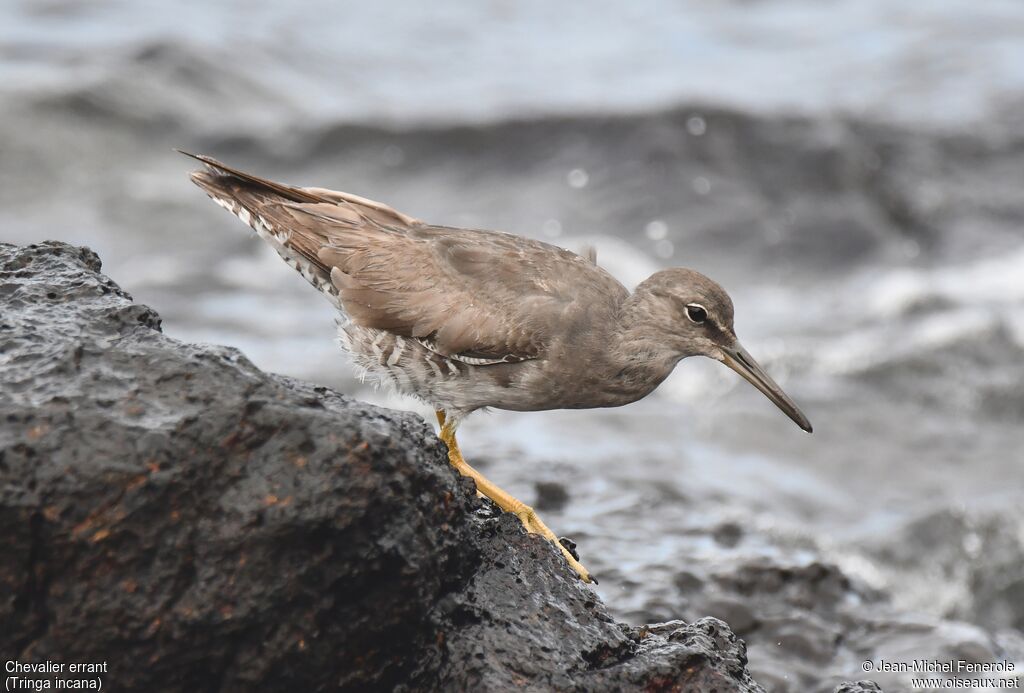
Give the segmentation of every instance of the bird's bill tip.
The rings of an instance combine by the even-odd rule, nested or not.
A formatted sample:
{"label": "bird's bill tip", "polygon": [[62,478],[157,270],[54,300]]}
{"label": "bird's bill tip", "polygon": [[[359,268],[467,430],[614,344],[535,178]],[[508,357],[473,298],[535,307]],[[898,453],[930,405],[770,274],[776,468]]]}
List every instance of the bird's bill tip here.
{"label": "bird's bill tip", "polygon": [[729,348],[722,348],[723,363],[735,371],[759,390],[796,424],[803,430],[809,433],[813,433],[813,428],[809,420],[795,403],[738,342]]}

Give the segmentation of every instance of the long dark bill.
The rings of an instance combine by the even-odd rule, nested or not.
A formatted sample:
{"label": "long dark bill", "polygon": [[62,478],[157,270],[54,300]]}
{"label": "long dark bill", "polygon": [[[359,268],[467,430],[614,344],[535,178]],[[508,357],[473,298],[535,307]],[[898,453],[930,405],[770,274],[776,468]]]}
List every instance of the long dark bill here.
{"label": "long dark bill", "polygon": [[810,422],[797,406],[783,391],[779,386],[737,341],[731,348],[722,348],[724,356],[723,363],[735,371],[757,388],[804,431],[811,433],[813,429]]}

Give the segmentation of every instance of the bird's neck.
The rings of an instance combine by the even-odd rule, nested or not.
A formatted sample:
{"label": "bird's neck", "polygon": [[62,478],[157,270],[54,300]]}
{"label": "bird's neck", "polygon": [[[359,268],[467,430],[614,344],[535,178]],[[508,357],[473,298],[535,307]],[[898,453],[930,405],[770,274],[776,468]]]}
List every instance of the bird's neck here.
{"label": "bird's neck", "polygon": [[626,299],[620,307],[618,318],[614,323],[618,327],[612,336],[613,348],[609,349],[609,354],[614,354],[616,374],[615,379],[624,392],[632,393],[634,399],[639,399],[651,393],[672,371],[683,355],[667,343],[643,294],[635,294]]}

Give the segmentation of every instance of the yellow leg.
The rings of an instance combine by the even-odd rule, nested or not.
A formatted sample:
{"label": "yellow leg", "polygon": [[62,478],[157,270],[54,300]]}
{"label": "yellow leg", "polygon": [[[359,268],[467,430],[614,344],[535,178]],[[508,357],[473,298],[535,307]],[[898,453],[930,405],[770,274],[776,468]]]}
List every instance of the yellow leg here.
{"label": "yellow leg", "polygon": [[437,410],[436,415],[441,428],[440,437],[448,447],[450,463],[463,475],[473,478],[479,492],[492,500],[504,511],[514,513],[520,520],[528,532],[538,534],[544,537],[559,549],[572,569],[576,571],[585,583],[589,583],[593,581],[586,568],[579,563],[561,543],[558,538],[539,518],[533,509],[501,489],[468,464],[464,459],[459,448],[453,428],[447,422],[444,410]]}

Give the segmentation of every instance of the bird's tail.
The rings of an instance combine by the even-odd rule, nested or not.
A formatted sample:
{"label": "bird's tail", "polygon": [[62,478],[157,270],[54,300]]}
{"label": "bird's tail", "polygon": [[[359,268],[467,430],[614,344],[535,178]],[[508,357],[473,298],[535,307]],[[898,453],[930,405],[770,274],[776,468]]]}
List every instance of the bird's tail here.
{"label": "bird's tail", "polygon": [[206,167],[191,174],[192,181],[201,188],[218,204],[240,219],[276,250],[283,259],[337,304],[337,292],[331,281],[330,269],[319,256],[319,251],[340,233],[365,233],[371,229],[384,227],[400,232],[423,223],[384,204],[347,193],[319,188],[296,187],[262,178],[226,165],[211,157],[176,150],[203,163]]}
{"label": "bird's tail", "polygon": [[225,164],[209,156],[190,153],[177,148],[178,152],[204,163],[207,169],[191,172],[191,180],[217,200],[215,195],[228,196],[241,191],[272,193],[288,201],[303,203],[319,203],[332,202],[328,197],[309,190],[276,182],[250,174]]}
{"label": "bird's tail", "polygon": [[353,194],[320,188],[291,186],[256,176],[227,165],[209,156],[194,154],[178,149],[178,152],[202,162],[207,168],[191,173],[191,179],[215,199],[241,192],[274,198],[280,203],[339,206],[356,213],[361,218],[383,225],[391,225],[405,227],[422,225],[420,220],[400,212],[385,204]]}
{"label": "bird's tail", "polygon": [[285,262],[334,302],[337,303],[337,293],[330,280],[330,270],[318,260],[314,239],[307,239],[295,233],[286,211],[286,205],[316,205],[330,202],[325,196],[312,191],[267,180],[228,166],[210,157],[176,150],[205,164],[205,168],[190,173],[191,180],[208,194],[213,201],[230,212],[251,228],[279,254]]}

